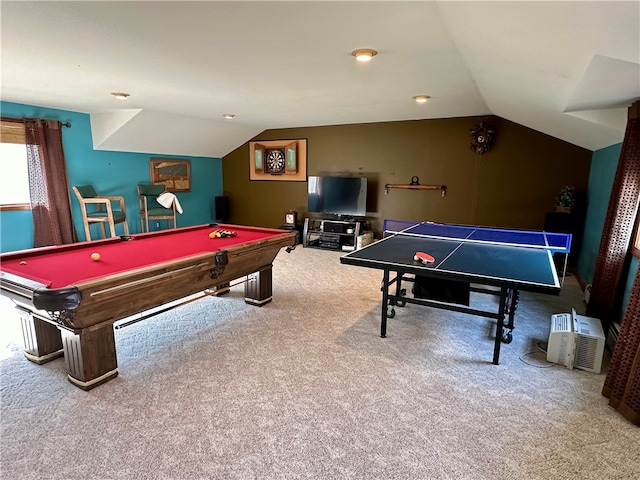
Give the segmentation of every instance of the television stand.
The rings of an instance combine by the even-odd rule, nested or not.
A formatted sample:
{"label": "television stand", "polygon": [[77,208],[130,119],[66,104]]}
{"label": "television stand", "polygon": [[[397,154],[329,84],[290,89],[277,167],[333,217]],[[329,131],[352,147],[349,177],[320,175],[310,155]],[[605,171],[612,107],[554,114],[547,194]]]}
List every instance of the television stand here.
{"label": "television stand", "polygon": [[318,219],[306,217],[304,223],[302,239],[303,247],[310,247],[346,251],[350,251],[355,250],[358,236],[362,233],[365,222],[360,220],[348,220]]}

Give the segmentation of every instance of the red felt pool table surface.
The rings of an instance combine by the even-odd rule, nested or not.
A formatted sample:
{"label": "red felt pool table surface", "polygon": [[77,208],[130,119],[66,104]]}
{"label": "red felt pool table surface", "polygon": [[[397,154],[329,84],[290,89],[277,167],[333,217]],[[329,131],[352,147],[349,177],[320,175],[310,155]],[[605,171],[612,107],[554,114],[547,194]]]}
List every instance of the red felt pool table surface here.
{"label": "red felt pool table surface", "polygon": [[[115,238],[53,247],[31,251],[27,250],[4,257],[1,264],[2,271],[38,282],[50,288],[60,288],[81,282],[147,266],[161,263],[204,252],[214,252],[237,245],[268,238],[286,232],[274,229],[223,224],[213,226],[201,225],[136,235],[132,235],[130,241],[123,241],[119,238]],[[236,236],[225,238],[209,238],[209,233],[217,230],[226,230],[235,232]],[[100,260],[95,261],[90,257],[94,253],[100,254]]]}

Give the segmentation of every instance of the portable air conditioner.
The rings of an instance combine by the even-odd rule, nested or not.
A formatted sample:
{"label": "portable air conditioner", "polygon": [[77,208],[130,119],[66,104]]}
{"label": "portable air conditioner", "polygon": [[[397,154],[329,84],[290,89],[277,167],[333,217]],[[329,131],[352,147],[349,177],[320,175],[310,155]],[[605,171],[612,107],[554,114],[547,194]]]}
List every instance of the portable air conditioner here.
{"label": "portable air conditioner", "polygon": [[547,348],[547,361],[563,365],[570,369],[577,368],[600,374],[605,343],[605,336],[599,319],[578,315],[573,308],[571,313],[552,314],[549,338]]}

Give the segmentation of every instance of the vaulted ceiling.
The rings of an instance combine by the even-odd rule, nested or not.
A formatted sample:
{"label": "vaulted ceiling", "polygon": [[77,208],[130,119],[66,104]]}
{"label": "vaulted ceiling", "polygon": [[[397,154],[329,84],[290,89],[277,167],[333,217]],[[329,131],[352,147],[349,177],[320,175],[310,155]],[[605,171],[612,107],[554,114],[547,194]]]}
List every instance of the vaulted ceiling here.
{"label": "vaulted ceiling", "polygon": [[[348,2],[140,1],[35,2],[1,1],[1,100],[90,114],[94,149],[214,157],[222,157],[266,129],[488,115],[496,115],[593,151],[623,141],[627,107],[640,96],[640,2],[552,2],[364,1]],[[357,48],[372,48],[379,52],[369,64],[358,64],[350,53]],[[422,94],[432,97],[426,104],[417,105],[411,97]],[[110,93],[117,91],[131,93],[126,101],[116,100]],[[227,112],[236,116],[230,120],[222,118]]]}

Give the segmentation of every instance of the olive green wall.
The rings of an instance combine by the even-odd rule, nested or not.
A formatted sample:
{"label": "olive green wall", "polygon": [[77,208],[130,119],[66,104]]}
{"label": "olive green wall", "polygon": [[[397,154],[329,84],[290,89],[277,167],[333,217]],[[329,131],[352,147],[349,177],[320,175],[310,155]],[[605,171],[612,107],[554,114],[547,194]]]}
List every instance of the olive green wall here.
{"label": "olive green wall", "polygon": [[[563,185],[574,185],[578,192],[586,193],[592,152],[498,117],[467,117],[459,118],[267,130],[252,140],[308,139],[307,175],[365,175],[368,179],[368,219],[373,230],[380,232],[383,219],[417,220],[532,229],[544,228],[545,213],[553,211],[557,192]],[[277,227],[283,223],[284,212],[290,209],[297,211],[300,221],[306,214],[306,182],[249,180],[249,150],[248,143],[222,158],[224,195],[230,199],[230,219],[232,223]],[[486,154],[478,155],[470,149],[470,130],[485,118],[495,130],[493,146]],[[412,176],[418,176],[421,184],[447,185],[446,197],[442,198],[439,191],[391,189],[385,196],[384,184],[409,184]]]}

